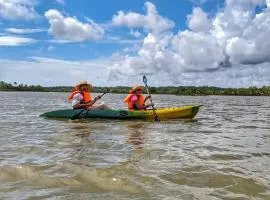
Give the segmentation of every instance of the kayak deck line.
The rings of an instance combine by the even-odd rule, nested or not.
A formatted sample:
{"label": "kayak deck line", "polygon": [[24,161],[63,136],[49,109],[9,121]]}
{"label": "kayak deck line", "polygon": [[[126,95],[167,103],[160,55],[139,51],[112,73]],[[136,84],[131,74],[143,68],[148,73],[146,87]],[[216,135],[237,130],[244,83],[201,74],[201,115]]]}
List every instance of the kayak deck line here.
{"label": "kayak deck line", "polygon": [[[57,110],[45,113],[39,116],[49,118],[57,118],[70,119],[76,115],[76,119],[89,118],[93,118],[116,119],[124,120],[129,119],[153,119],[153,110],[141,110],[137,111],[119,110],[87,110],[79,109],[75,110],[71,109],[65,109],[61,110]],[[161,119],[193,119],[196,115],[198,113],[199,109],[202,105],[189,105],[185,106],[177,107],[163,108],[159,108],[155,110],[160,120]]]}

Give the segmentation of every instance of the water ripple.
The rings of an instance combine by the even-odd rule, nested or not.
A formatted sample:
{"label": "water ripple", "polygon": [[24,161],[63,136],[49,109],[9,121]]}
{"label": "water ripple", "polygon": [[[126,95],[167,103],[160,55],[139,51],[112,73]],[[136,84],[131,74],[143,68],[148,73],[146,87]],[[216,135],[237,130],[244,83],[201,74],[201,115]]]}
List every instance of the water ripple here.
{"label": "water ripple", "polygon": [[[162,106],[175,106],[195,104],[204,105],[195,120],[184,121],[180,120],[164,121],[157,123],[149,121],[91,120],[50,120],[37,117],[47,111],[66,108],[70,106],[66,100],[66,93],[1,92],[0,139],[0,199],[128,199],[206,199],[270,199],[270,170],[269,97],[246,97],[212,96],[196,97],[165,95],[152,95],[156,104]],[[124,108],[123,99],[125,95],[119,94],[105,95],[103,100],[116,108]]]}

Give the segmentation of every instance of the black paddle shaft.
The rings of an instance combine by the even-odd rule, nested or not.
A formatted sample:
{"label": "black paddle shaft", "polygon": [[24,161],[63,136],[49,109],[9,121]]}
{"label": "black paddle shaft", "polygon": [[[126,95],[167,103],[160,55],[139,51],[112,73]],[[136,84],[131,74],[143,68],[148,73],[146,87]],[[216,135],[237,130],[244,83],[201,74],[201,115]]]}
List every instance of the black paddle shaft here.
{"label": "black paddle shaft", "polygon": [[[154,116],[154,120],[156,121],[160,121],[157,114],[155,110],[155,108],[153,104],[152,98],[150,96],[150,101],[151,103]],[[148,97],[150,95],[149,90],[148,90],[147,79],[145,75],[143,77],[143,81],[145,85],[146,91],[147,89]]]}
{"label": "black paddle shaft", "polygon": [[[81,111],[77,113],[73,116],[72,115],[71,120],[74,120],[77,119],[85,110],[87,114],[88,110],[89,109],[82,109]],[[109,92],[109,88],[107,91],[103,92],[100,96],[100,98],[105,95],[105,94]],[[95,101],[92,106],[94,105],[96,101]]]}

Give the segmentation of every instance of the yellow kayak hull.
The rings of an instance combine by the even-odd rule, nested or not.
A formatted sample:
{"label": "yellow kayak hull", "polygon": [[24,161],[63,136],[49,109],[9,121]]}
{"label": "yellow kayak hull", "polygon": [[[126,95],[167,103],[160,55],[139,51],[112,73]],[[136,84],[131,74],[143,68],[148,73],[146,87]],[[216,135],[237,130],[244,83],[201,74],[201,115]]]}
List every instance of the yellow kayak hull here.
{"label": "yellow kayak hull", "polygon": [[[160,120],[167,119],[192,119],[195,117],[199,110],[200,106],[194,106],[190,105],[192,106],[173,107],[169,108],[160,108],[155,110],[157,115]],[[154,117],[154,115],[153,110],[146,110],[148,111],[143,111],[144,112],[144,117],[147,119],[153,119]],[[140,112],[143,112],[141,111],[137,111]],[[134,112],[138,112],[136,111],[134,111]]]}

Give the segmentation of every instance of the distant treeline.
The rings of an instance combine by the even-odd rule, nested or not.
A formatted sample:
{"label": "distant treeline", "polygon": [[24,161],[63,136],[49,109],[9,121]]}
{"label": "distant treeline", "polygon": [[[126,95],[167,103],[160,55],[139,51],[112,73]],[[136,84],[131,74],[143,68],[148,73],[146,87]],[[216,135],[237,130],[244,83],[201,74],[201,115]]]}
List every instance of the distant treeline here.
{"label": "distant treeline", "polygon": [[[270,86],[266,86],[259,88],[255,87],[243,88],[223,88],[203,86],[202,87],[186,86],[178,86],[176,87],[168,86],[166,87],[149,87],[150,92],[153,94],[163,94],[186,95],[191,95],[195,96],[204,95],[228,95],[251,96],[270,96]],[[28,91],[51,92],[71,92],[75,87],[69,86],[44,87],[39,85],[34,85],[18,84],[15,82],[12,84],[1,81],[0,84],[0,91]],[[112,93],[128,93],[131,87],[118,86],[116,87],[94,87],[93,92],[99,93],[104,91],[110,88]]]}

